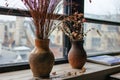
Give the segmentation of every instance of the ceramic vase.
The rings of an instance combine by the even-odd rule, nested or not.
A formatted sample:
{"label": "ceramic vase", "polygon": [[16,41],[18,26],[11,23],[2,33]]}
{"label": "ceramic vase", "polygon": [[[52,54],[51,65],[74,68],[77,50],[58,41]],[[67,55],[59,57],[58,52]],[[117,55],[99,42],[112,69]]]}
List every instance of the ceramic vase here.
{"label": "ceramic vase", "polygon": [[33,74],[33,77],[45,78],[49,78],[51,70],[52,70],[54,63],[54,61],[55,59],[53,54],[49,47],[49,44],[50,40],[48,39],[40,40],[42,39],[35,39],[35,47],[32,51],[29,58],[29,62],[31,70]]}
{"label": "ceramic vase", "polygon": [[73,40],[71,42],[71,48],[68,54],[68,60],[69,62],[72,67],[72,68],[81,69],[84,65],[87,59],[86,60],[87,57],[86,52],[83,47],[83,42],[85,41]]}

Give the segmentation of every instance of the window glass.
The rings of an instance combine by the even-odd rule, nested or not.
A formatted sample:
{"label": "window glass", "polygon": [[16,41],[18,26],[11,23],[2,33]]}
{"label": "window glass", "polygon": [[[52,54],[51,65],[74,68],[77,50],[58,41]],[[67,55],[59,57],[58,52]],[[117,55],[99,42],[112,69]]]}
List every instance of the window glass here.
{"label": "window glass", "polygon": [[85,17],[94,19],[107,20],[107,21],[120,22],[120,0],[92,0],[91,4],[89,1],[90,0],[85,0],[85,6],[84,11],[85,13]]}
{"label": "window glass", "polygon": [[0,3],[0,7],[6,7],[11,8],[15,8],[18,9],[16,8],[22,9],[26,9],[25,5],[20,1],[22,0],[1,0]]}
{"label": "window glass", "polygon": [[92,42],[91,40],[93,47],[100,47],[100,43],[101,39],[99,38],[92,38]]}
{"label": "window glass", "polygon": [[[32,23],[31,18],[26,17],[12,16],[0,15],[0,64],[8,64],[22,62],[27,62],[28,60],[28,59],[30,52],[34,47],[35,31],[33,21]],[[56,59],[61,58],[63,58],[63,41],[62,32],[57,30],[57,29],[51,34],[50,39],[50,47],[54,54]],[[58,23],[60,21],[54,21]]]}
{"label": "window glass", "polygon": [[[0,7],[12,8],[17,9],[22,9],[27,10],[26,6],[25,6],[21,0],[1,0],[0,3]],[[63,14],[63,3],[62,5],[63,1],[64,0],[61,0],[55,11],[55,13],[62,14]]]}
{"label": "window glass", "polygon": [[104,24],[88,23],[86,22],[84,26],[85,27],[84,31],[85,29],[84,33],[85,32],[90,29],[93,28],[98,29],[101,34],[101,36],[99,36],[97,32],[96,31],[96,30],[89,31],[87,34],[87,37],[86,35],[84,40],[85,40],[84,48],[85,46],[86,51],[89,55],[105,53],[112,53],[119,52],[120,50],[120,26],[110,25]]}

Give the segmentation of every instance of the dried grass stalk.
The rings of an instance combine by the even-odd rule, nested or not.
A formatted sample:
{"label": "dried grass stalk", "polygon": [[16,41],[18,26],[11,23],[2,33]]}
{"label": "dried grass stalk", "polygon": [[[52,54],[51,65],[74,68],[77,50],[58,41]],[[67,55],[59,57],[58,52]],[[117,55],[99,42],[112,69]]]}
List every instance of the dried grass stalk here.
{"label": "dried grass stalk", "polygon": [[61,0],[20,0],[23,2],[30,12],[31,15],[33,19],[33,21],[36,27],[36,37],[39,39],[48,39],[50,33],[48,33],[52,31],[50,30],[54,31],[51,29],[55,29],[53,27],[53,20],[51,20],[55,18],[54,10],[55,11]]}

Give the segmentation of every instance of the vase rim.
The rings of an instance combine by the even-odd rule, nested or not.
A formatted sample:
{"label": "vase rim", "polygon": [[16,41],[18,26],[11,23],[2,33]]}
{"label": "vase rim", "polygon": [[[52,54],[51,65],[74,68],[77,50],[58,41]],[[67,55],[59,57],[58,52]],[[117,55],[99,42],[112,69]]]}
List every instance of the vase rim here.
{"label": "vase rim", "polygon": [[85,41],[83,40],[69,40],[72,41]]}

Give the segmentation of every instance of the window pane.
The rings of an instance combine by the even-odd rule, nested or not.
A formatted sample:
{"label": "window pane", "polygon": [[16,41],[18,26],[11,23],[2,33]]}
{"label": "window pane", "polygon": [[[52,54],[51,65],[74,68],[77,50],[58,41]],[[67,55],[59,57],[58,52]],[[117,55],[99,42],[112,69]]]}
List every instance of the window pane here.
{"label": "window pane", "polygon": [[[34,31],[35,31],[33,23],[32,23],[30,18],[22,17],[10,16],[0,15],[0,64],[8,64],[22,62],[27,62],[28,60],[29,54],[31,53],[29,53],[34,47],[34,42],[35,36]],[[50,46],[50,47],[54,54],[56,59],[61,58],[63,58],[63,41],[62,32],[57,30],[56,30],[51,34],[50,39],[51,39]],[[57,23],[60,21],[56,21]]]}
{"label": "window pane", "polygon": [[84,46],[86,50],[86,51],[89,55],[96,54],[111,53],[120,52],[120,26],[107,25],[103,24],[88,23],[83,24],[85,25],[85,29],[84,27],[85,33],[88,29],[93,28],[95,28],[99,30],[102,36],[99,36],[95,30],[93,30],[89,32],[88,33],[86,37],[85,36],[85,41]]}
{"label": "window pane", "polygon": [[91,4],[89,1],[90,0],[85,0],[85,11],[84,9],[85,13],[85,17],[96,19],[105,20],[109,21],[120,22],[120,5],[119,7],[120,3],[120,0],[92,0]]}
{"label": "window pane", "polygon": [[0,3],[0,7],[5,7],[14,8],[18,9],[16,8],[22,9],[26,9],[26,8],[22,2],[20,1],[22,0],[1,0]]}
{"label": "window pane", "polygon": [[[0,7],[5,7],[17,9],[22,9],[27,10],[26,6],[25,6],[21,0],[1,0],[0,3]],[[55,11],[55,13],[62,14],[63,14],[63,3],[62,5],[63,1],[64,0],[61,0],[58,6]]]}

